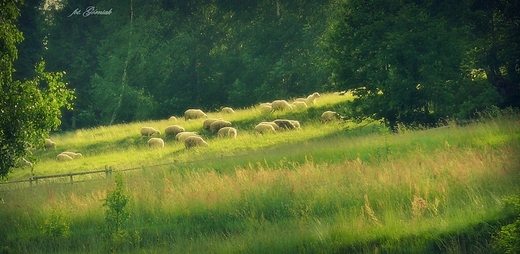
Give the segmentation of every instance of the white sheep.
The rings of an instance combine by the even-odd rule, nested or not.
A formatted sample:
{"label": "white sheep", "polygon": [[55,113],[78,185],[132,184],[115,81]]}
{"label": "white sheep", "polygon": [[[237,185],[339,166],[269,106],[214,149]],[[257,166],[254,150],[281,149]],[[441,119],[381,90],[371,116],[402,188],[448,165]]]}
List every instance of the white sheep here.
{"label": "white sheep", "polygon": [[304,101],[294,101],[292,104],[293,108],[295,108],[300,109],[305,108],[307,107],[307,103]]}
{"label": "white sheep", "polygon": [[318,92],[314,92],[314,93],[310,95],[305,98],[298,98],[294,101],[300,101],[305,102],[307,106],[314,105],[317,98],[321,97],[319,93]]}
{"label": "white sheep", "polygon": [[57,155],[56,158],[57,161],[72,161],[73,159],[73,158],[66,154],[63,154],[61,153]]}
{"label": "white sheep", "polygon": [[231,127],[232,125],[232,123],[228,121],[219,119],[219,120],[213,122],[210,126],[210,132],[213,133],[217,133],[218,131],[219,130],[224,127]]}
{"label": "white sheep", "polygon": [[336,121],[340,119],[342,119],[341,115],[334,111],[326,111],[322,113],[321,118],[321,123],[325,123],[331,121]]}
{"label": "white sheep", "polygon": [[272,110],[275,111],[280,110],[278,111],[288,110],[292,109],[292,106],[285,100],[276,100],[272,102]]}
{"label": "white sheep", "polygon": [[231,127],[224,127],[219,130],[218,131],[218,137],[225,137],[236,138],[237,134],[237,130],[235,128]]}
{"label": "white sheep", "polygon": [[33,164],[28,160],[24,158],[22,158],[22,167],[33,167]]}
{"label": "white sheep", "polygon": [[45,139],[45,147],[48,148],[56,148],[56,143],[50,139]]}
{"label": "white sheep", "polygon": [[207,116],[202,110],[198,109],[189,109],[185,111],[184,116],[186,121],[191,119],[206,118],[207,118]]}
{"label": "white sheep", "polygon": [[276,132],[275,128],[272,125],[264,123],[260,123],[256,125],[254,129],[255,129],[255,131],[262,134],[270,132]]}
{"label": "white sheep", "polygon": [[221,111],[222,113],[227,114],[233,114],[236,112],[230,107],[223,107]]}
{"label": "white sheep", "polygon": [[74,159],[77,158],[81,158],[82,156],[82,154],[80,153],[70,152],[66,151],[61,153],[62,154],[64,154]]}
{"label": "white sheep", "polygon": [[180,142],[184,142],[185,140],[186,139],[191,136],[198,136],[198,133],[194,132],[182,132],[177,134],[175,139]]}
{"label": "white sheep", "polygon": [[159,138],[150,138],[148,141],[148,146],[151,148],[157,148],[155,147],[163,148],[165,144],[163,139]]}
{"label": "white sheep", "polygon": [[295,129],[301,129],[301,125],[300,125],[299,121],[295,120],[288,120],[294,125]]}
{"label": "white sheep", "polygon": [[259,108],[262,113],[269,113],[273,111],[273,109],[271,105],[267,105],[263,104],[265,105],[260,105]]}
{"label": "white sheep", "polygon": [[172,116],[168,119],[171,121],[177,121],[177,118],[174,116]]}
{"label": "white sheep", "polygon": [[149,137],[155,134],[160,134],[162,133],[158,130],[152,127],[142,127],[140,131],[141,135],[141,136],[145,136]]}
{"label": "white sheep", "polygon": [[274,129],[275,131],[279,131],[280,129],[280,128],[276,123],[272,122],[262,122],[259,124],[264,124],[271,125]]}
{"label": "white sheep", "polygon": [[[275,119],[277,120],[272,121],[280,127],[280,129],[284,130],[288,130],[297,129],[295,125],[291,122],[295,120],[279,119]],[[299,123],[298,124],[299,126]]]}
{"label": "white sheep", "polygon": [[208,146],[208,143],[205,141],[204,141],[202,137],[198,136],[190,136],[184,141],[186,149],[189,149],[196,146]]}
{"label": "white sheep", "polygon": [[207,131],[211,130],[210,129],[210,125],[214,122],[220,119],[214,118],[209,118],[205,120],[204,119],[203,125],[203,129]]}
{"label": "white sheep", "polygon": [[317,98],[321,97],[319,93],[318,92],[314,92],[314,93],[308,96],[306,100],[306,104],[309,105],[314,105]]}
{"label": "white sheep", "polygon": [[166,127],[164,132],[165,134],[165,136],[175,136],[179,133],[184,132],[185,130],[182,126],[176,125],[171,125]]}

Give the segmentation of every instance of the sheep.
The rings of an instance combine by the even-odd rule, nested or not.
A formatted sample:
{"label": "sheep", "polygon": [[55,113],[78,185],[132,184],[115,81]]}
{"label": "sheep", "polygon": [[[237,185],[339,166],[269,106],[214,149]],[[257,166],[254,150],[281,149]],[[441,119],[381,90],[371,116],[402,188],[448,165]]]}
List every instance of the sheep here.
{"label": "sheep", "polygon": [[190,136],[184,141],[186,149],[189,149],[196,146],[208,146],[208,143],[205,141],[204,141],[202,137],[198,136]]}
{"label": "sheep", "polygon": [[286,100],[276,100],[272,102],[272,110],[274,111],[281,110],[279,111],[288,110],[292,109],[292,107]]}
{"label": "sheep", "polygon": [[301,129],[301,127],[299,121],[295,120],[288,120],[294,125],[295,129]]}
{"label": "sheep", "polygon": [[207,131],[211,130],[210,129],[210,125],[214,122],[218,120],[222,120],[221,119],[213,118],[210,118],[206,119],[203,123],[203,129]]}
{"label": "sheep", "polygon": [[24,158],[22,158],[22,167],[33,167],[33,164],[28,160]]}
{"label": "sheep", "polygon": [[235,128],[231,127],[224,127],[219,130],[218,131],[218,137],[225,137],[236,138],[237,134],[237,130]]}
{"label": "sheep", "polygon": [[293,108],[301,109],[302,108],[306,108],[307,106],[306,102],[304,101],[294,101],[292,104]]}
{"label": "sheep", "polygon": [[230,107],[225,107],[223,108],[222,108],[221,112],[227,114],[233,114],[236,112]]}
{"label": "sheep", "polygon": [[325,111],[321,116],[321,123],[323,124],[330,121],[335,121],[343,118],[342,117],[342,116],[336,112],[334,111]]}
{"label": "sheep", "polygon": [[266,123],[260,123],[256,125],[254,129],[255,129],[256,132],[263,134],[269,132],[276,132],[275,128],[271,125]]}
{"label": "sheep", "polygon": [[160,138],[151,138],[148,140],[148,144],[149,148],[153,148],[157,147],[162,148],[164,147],[164,140]]}
{"label": "sheep", "polygon": [[307,106],[314,105],[317,98],[321,97],[319,93],[318,92],[314,92],[314,93],[310,95],[306,98],[298,98],[294,101],[300,101],[305,102]]}
{"label": "sheep", "polygon": [[77,153],[65,151],[65,152],[60,153],[63,154],[64,154],[74,159],[77,158],[81,158],[82,156],[82,154],[81,153]]}
{"label": "sheep", "polygon": [[165,134],[165,136],[175,136],[179,133],[184,132],[185,130],[182,126],[176,125],[171,125],[166,127],[164,132]]}
{"label": "sheep", "polygon": [[176,135],[176,140],[180,142],[184,142],[186,138],[190,137],[191,136],[198,136],[198,133],[194,132],[181,132]]}
{"label": "sheep", "polygon": [[56,158],[57,161],[72,161],[73,159],[73,158],[66,154],[63,154],[61,153],[57,155]]}
{"label": "sheep", "polygon": [[213,133],[217,133],[218,131],[219,130],[224,127],[231,127],[232,125],[232,123],[228,121],[224,120],[218,120],[212,123],[211,122],[210,128],[210,132]]}
{"label": "sheep", "polygon": [[191,119],[206,118],[207,118],[207,116],[202,110],[198,109],[189,109],[185,111],[184,116],[186,121]]}
{"label": "sheep", "polygon": [[306,101],[307,105],[314,105],[317,98],[321,97],[319,93],[318,92],[314,92],[314,93],[308,96]]}
{"label": "sheep", "polygon": [[273,109],[271,105],[260,105],[260,107],[259,108],[262,113],[269,113],[273,111]]}
{"label": "sheep", "polygon": [[50,139],[45,139],[45,147],[48,148],[56,148],[56,143]]}
{"label": "sheep", "polygon": [[274,129],[275,131],[279,131],[280,129],[280,128],[276,123],[272,122],[262,122],[259,124],[264,124],[271,125]]}
{"label": "sheep", "polygon": [[177,118],[174,116],[172,116],[168,118],[170,119],[168,120],[173,121],[177,121]]}
{"label": "sheep", "polygon": [[[294,120],[281,119],[277,119],[273,121],[276,124],[283,130],[289,130],[296,129],[296,126],[295,126],[292,121]],[[298,124],[299,126],[299,123]]]}
{"label": "sheep", "polygon": [[155,134],[161,134],[161,132],[152,127],[142,127],[140,131],[141,135],[141,136],[145,136],[149,137]]}

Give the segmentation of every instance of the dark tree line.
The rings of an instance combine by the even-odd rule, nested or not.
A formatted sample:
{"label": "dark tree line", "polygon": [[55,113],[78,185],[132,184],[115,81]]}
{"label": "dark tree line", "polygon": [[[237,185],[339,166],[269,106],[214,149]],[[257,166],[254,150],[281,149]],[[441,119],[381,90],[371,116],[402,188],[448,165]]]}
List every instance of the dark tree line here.
{"label": "dark tree line", "polygon": [[[222,106],[245,107],[261,101],[301,96],[312,92],[353,89],[359,97],[353,104],[351,117],[369,117],[385,119],[391,127],[401,123],[432,124],[446,117],[468,118],[474,112],[492,104],[500,106],[519,106],[519,54],[520,9],[518,1],[488,0],[441,1],[335,0],[326,1],[290,0],[266,0],[249,2],[233,0],[198,1],[90,0],[61,0],[54,6],[44,6],[44,0],[25,0],[18,23],[26,38],[19,46],[20,56],[15,65],[15,79],[34,77],[34,66],[43,57],[50,71],[66,71],[64,79],[75,92],[74,111],[64,111],[62,128],[66,129],[161,118],[181,114],[186,108],[199,107],[205,110],[215,110]],[[110,15],[71,15],[76,9],[83,13],[90,5],[99,10],[111,10]]]}

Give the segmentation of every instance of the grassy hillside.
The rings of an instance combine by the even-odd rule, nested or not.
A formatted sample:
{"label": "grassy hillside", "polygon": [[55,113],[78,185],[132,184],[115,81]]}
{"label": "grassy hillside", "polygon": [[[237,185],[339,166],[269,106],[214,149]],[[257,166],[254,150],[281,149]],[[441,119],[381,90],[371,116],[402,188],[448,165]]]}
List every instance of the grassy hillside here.
{"label": "grassy hillside", "polygon": [[[377,122],[359,125],[349,122],[321,124],[318,116],[326,109],[341,109],[343,102],[349,98],[330,94],[322,96],[316,105],[306,110],[263,115],[255,108],[239,110],[234,116],[210,112],[209,117],[222,117],[234,123],[240,131],[236,140],[218,139],[201,130],[202,120],[187,122],[180,120],[176,123],[206,136],[210,146],[187,151],[181,144],[167,138],[165,149],[148,149],[145,138],[139,137],[139,127],[152,126],[162,130],[172,122],[166,120],[95,128],[52,136],[58,145],[56,149],[36,152],[41,159],[34,169],[35,174],[45,174],[95,169],[109,165],[117,169],[137,167],[142,169],[122,173],[122,192],[129,197],[129,219],[122,224],[123,233],[115,238],[107,237],[105,229],[110,223],[102,205],[109,191],[114,191],[114,178],[67,183],[46,183],[13,190],[0,191],[3,202],[0,206],[0,244],[5,252],[24,253],[63,253],[120,251],[126,253],[209,253],[367,253],[490,253],[491,234],[513,217],[503,211],[502,197],[519,192],[520,157],[520,119],[517,113],[501,114],[467,125],[424,130],[401,129],[399,134],[391,134]],[[281,117],[300,120],[303,130],[259,135],[251,130],[257,122]],[[84,158],[60,164],[54,160],[55,155],[64,150],[83,152]],[[27,178],[28,169],[18,169],[12,178]]]}

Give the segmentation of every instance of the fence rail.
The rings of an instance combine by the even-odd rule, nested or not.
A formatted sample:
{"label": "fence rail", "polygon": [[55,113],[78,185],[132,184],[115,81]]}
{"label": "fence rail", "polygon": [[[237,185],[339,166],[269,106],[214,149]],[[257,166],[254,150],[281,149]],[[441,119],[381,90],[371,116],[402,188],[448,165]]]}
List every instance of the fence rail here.
{"label": "fence rail", "polygon": [[3,182],[0,182],[0,185],[5,185],[19,183],[23,183],[27,182],[32,186],[33,183],[38,184],[39,180],[56,178],[60,178],[69,177],[71,183],[74,182],[74,177],[77,176],[93,174],[104,173],[106,177],[110,177],[114,171],[112,167],[108,166],[104,166],[106,168],[97,170],[89,171],[75,172],[59,174],[48,175],[38,176],[33,176],[27,179],[16,180]]}

